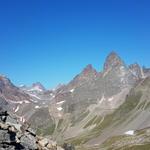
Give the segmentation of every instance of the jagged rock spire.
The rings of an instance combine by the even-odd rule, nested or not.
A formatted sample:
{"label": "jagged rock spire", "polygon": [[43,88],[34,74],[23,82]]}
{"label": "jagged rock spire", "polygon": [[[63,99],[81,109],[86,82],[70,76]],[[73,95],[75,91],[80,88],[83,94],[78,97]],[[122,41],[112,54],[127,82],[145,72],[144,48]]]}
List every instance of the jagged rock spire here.
{"label": "jagged rock spire", "polygon": [[145,78],[144,72],[142,67],[137,63],[133,63],[135,64],[131,64],[129,67],[129,68],[135,77],[136,76],[139,80],[141,78]]}
{"label": "jagged rock spire", "polygon": [[121,58],[120,58],[116,52],[112,51],[107,57],[105,62],[104,65],[104,71],[108,70],[109,68],[113,68],[118,66],[125,65]]}
{"label": "jagged rock spire", "polygon": [[97,72],[93,67],[91,64],[89,64],[83,69],[82,73],[85,75],[89,75],[88,74],[92,73],[96,74]]}
{"label": "jagged rock spire", "polygon": [[39,82],[35,82],[37,83],[33,83],[32,86],[34,88],[38,90],[45,91],[46,90],[44,86]]}

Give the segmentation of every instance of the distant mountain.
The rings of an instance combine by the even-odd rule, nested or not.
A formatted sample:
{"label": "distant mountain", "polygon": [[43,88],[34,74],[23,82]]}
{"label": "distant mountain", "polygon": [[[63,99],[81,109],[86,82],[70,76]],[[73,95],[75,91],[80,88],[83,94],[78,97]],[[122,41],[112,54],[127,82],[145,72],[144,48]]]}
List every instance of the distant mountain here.
{"label": "distant mountain", "polygon": [[39,82],[35,82],[37,83],[33,83],[32,86],[28,87],[24,85],[21,85],[20,88],[25,91],[34,92],[42,92],[46,91],[45,87]]}
{"label": "distant mountain", "polygon": [[18,103],[25,100],[29,100],[30,99],[29,95],[28,95],[22,91],[17,87],[11,83],[11,82],[8,78],[4,76],[0,76],[0,97],[6,100],[7,102],[12,103]]}
{"label": "distant mountain", "polygon": [[8,78],[4,76],[0,76],[0,109],[7,108],[5,109],[13,113],[21,119],[19,121],[23,122],[29,118],[37,109],[42,108],[48,107],[49,102],[52,98],[52,93],[47,91],[46,90],[40,83],[37,83],[33,84],[32,89],[33,89],[32,91],[30,87],[30,91],[26,86],[21,86],[20,88],[15,86]]}

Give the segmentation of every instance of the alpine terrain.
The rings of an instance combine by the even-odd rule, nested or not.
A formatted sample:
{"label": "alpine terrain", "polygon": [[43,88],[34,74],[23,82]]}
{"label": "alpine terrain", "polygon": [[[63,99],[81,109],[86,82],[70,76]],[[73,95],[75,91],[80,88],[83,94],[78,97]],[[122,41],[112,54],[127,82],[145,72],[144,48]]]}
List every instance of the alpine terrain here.
{"label": "alpine terrain", "polygon": [[107,57],[104,63],[103,71],[96,71],[91,64],[87,65],[84,69],[67,84],[60,84],[55,89],[47,90],[40,82],[34,83],[30,86],[22,85],[18,87],[13,84],[8,78],[2,75],[0,77],[0,139],[0,149],[24,149],[63,150],[143,150],[150,150],[150,68],[141,67],[138,63],[132,64],[128,66],[115,52],[111,52]]}

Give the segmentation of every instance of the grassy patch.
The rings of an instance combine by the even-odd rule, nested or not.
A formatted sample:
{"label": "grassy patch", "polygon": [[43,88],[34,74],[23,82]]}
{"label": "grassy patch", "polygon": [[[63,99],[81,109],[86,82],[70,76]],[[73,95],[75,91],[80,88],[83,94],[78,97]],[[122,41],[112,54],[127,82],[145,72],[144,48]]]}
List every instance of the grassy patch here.
{"label": "grassy patch", "polygon": [[52,135],[55,129],[55,124],[50,124],[52,125],[49,125],[45,127],[46,126],[42,126],[38,128],[37,129],[36,134],[39,135],[45,136],[48,135]]}
{"label": "grassy patch", "polygon": [[127,96],[126,100],[119,108],[116,112],[116,114],[120,114],[118,115],[122,116],[128,113],[134,109],[138,104],[142,96],[142,92],[141,91],[137,92],[136,94],[134,94]]}
{"label": "grassy patch", "polygon": [[70,126],[73,126],[77,123],[83,120],[89,113],[89,111],[84,112],[80,113],[80,114],[77,118],[73,117],[72,119],[72,123],[71,121],[72,125]]}
{"label": "grassy patch", "polygon": [[146,101],[144,101],[138,105],[137,109],[143,109],[145,105]]}
{"label": "grassy patch", "polygon": [[88,122],[84,127],[85,128],[86,128],[92,125],[93,124],[94,124],[95,119],[96,121],[97,116],[95,116],[89,121]]}
{"label": "grassy patch", "polygon": [[150,108],[150,103],[149,101],[145,107],[145,110]]}
{"label": "grassy patch", "polygon": [[100,135],[103,130],[109,126],[114,124],[115,123],[120,123],[124,122],[124,121],[132,110],[137,106],[141,98],[142,94],[140,91],[135,93],[134,90],[132,94],[127,97],[125,102],[116,110],[111,114],[107,115],[101,123],[100,118],[97,119],[97,116],[93,117],[84,127],[85,128],[93,124],[96,124],[96,127],[95,127],[91,130],[77,137],[68,140],[70,141],[74,144],[76,145],[80,145],[84,143],[85,143],[91,139],[96,137]]}
{"label": "grassy patch", "polygon": [[57,129],[61,129],[60,128],[63,122],[63,119],[60,119],[57,126]]}
{"label": "grassy patch", "polygon": [[104,147],[107,147],[112,146],[115,142],[120,140],[121,139],[125,137],[126,136],[121,135],[123,136],[119,136],[111,137],[101,145]]}
{"label": "grassy patch", "polygon": [[148,144],[138,145],[130,146],[126,146],[121,148],[115,149],[118,150],[150,150],[150,143],[146,143]]}

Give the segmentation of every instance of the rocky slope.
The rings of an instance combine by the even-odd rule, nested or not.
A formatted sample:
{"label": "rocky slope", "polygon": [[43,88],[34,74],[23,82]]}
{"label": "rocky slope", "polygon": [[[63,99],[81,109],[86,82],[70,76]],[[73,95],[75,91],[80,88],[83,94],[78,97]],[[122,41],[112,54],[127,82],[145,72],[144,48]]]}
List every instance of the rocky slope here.
{"label": "rocky slope", "polygon": [[[95,145],[93,149],[115,149],[119,150],[121,149],[125,150],[130,148],[134,150],[141,149],[139,150],[145,149],[149,149],[150,147],[150,136],[149,131],[150,127],[149,126],[150,122],[149,118],[150,118],[150,86],[150,77],[149,77],[145,79],[144,79],[140,82],[132,89],[131,90],[127,96],[125,102],[117,109],[112,113],[106,116],[101,124],[99,122],[95,123],[96,127],[89,135],[93,134],[95,129],[95,133],[98,131],[97,137],[91,138],[91,140],[88,139],[85,135],[80,137],[80,140],[82,140],[85,142],[84,149],[88,149],[94,145]],[[89,124],[90,126],[94,124],[94,121]],[[74,142],[79,142],[79,139]]]}
{"label": "rocky slope", "polygon": [[[56,95],[54,100],[51,104],[49,108],[50,113],[52,118],[54,118],[56,123],[56,127],[53,133],[54,137],[59,141],[64,140],[72,142],[76,145],[80,145],[85,143],[85,145],[93,147],[93,145],[98,144],[102,144],[102,142],[111,136],[114,136],[120,133],[121,134],[133,128],[138,129],[137,126],[143,128],[147,127],[149,123],[146,124],[145,121],[140,118],[144,112],[140,112],[137,116],[139,116],[135,122],[131,122],[130,120],[134,115],[127,116],[132,126],[118,126],[121,128],[114,130],[104,130],[108,126],[114,123],[114,121],[111,122],[110,119],[115,111],[115,116],[121,114],[121,112],[116,113],[116,110],[122,106],[126,101],[128,93],[134,88],[142,82],[148,76],[143,69],[139,65],[135,64],[128,67],[125,64],[117,54],[113,52],[106,59],[104,66],[104,71],[97,73],[91,66],[86,68],[67,85],[61,89],[59,91]],[[84,75],[84,70],[88,70],[88,74]],[[129,107],[132,107],[132,99],[130,105],[129,103]],[[128,108],[125,108],[124,111],[128,112]],[[118,118],[118,120],[122,120],[123,116],[122,118]],[[138,95],[134,98],[137,99]],[[147,119],[146,116],[143,118]],[[103,129],[103,134],[101,133]],[[125,116],[125,114],[122,115]]]}
{"label": "rocky slope", "polygon": [[58,144],[50,139],[44,138],[38,136],[29,128],[29,124],[26,122],[23,124],[22,125],[18,123],[16,119],[14,118],[13,114],[8,114],[7,111],[0,110],[0,149],[2,150],[6,149],[7,150],[64,150],[64,149],[56,145]]}

